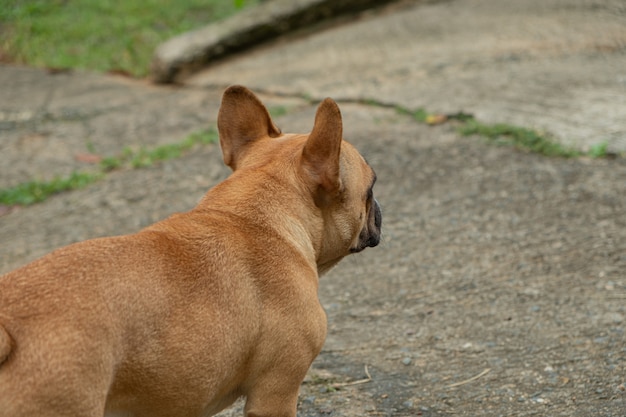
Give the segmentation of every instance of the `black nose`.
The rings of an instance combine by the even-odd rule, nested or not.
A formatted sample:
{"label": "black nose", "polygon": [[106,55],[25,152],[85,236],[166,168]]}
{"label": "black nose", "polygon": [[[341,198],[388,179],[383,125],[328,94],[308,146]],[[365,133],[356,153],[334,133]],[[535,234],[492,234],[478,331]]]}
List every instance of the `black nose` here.
{"label": "black nose", "polygon": [[380,241],[381,230],[382,222],[382,212],[379,203],[374,198],[373,203],[373,210],[374,226],[373,230],[370,230],[369,236],[367,240],[366,245],[370,247],[374,247],[378,245]]}
{"label": "black nose", "polygon": [[380,229],[382,225],[382,212],[379,204],[377,200],[375,198],[374,200],[374,223],[376,228],[380,231]]}

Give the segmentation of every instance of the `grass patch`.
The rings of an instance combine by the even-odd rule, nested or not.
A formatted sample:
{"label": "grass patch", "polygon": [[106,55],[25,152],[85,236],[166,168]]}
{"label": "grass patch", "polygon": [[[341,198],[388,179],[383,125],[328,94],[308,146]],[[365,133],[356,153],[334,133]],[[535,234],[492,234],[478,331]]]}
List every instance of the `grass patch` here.
{"label": "grass patch", "polygon": [[147,167],[159,162],[168,160],[180,157],[185,152],[197,145],[204,145],[217,142],[218,138],[218,134],[213,128],[192,133],[183,140],[183,142],[161,145],[151,149],[144,147],[134,150],[129,147],[124,149],[122,155],[104,158],[100,163],[101,168],[105,171],[109,171],[121,168],[127,166],[131,168],[138,168]]}
{"label": "grass patch", "polygon": [[423,109],[412,110],[401,107],[396,107],[396,112],[399,114],[406,115],[411,117],[416,121],[420,123],[426,123],[429,113],[427,112]]}
{"label": "grass patch", "polygon": [[583,155],[583,153],[574,149],[561,145],[546,135],[531,129],[505,124],[487,124],[479,122],[471,118],[462,123],[458,130],[463,136],[476,135],[482,136],[497,144],[510,145],[529,151],[552,157],[574,157]]}
{"label": "grass patch", "polygon": [[158,44],[176,35],[224,18],[235,13],[239,8],[256,3],[256,0],[74,0],[1,0],[0,5],[0,55],[7,59],[38,67],[53,68],[76,68],[100,71],[117,71],[140,77],[147,75],[153,52]]}
{"label": "grass patch", "polygon": [[40,202],[55,194],[82,188],[103,178],[107,172],[123,168],[136,169],[151,166],[155,163],[180,157],[185,152],[190,150],[197,145],[205,145],[215,143],[218,138],[218,134],[213,128],[192,133],[180,142],[158,146],[150,149],[143,147],[138,150],[127,148],[118,156],[103,158],[99,165],[99,171],[92,173],[76,171],[65,177],[56,177],[49,181],[38,181],[34,180],[22,183],[12,187],[0,189],[0,204],[9,206],[18,205],[26,206]]}
{"label": "grass patch", "polygon": [[14,205],[21,205],[25,206],[40,202],[52,195],[71,190],[80,189],[100,179],[102,175],[101,173],[72,172],[67,178],[56,177],[50,181],[30,181],[5,189],[0,189],[0,204],[11,206]]}
{"label": "grass patch", "polygon": [[276,118],[285,115],[289,112],[289,109],[285,106],[273,106],[268,108],[268,112],[269,112],[272,118]]}
{"label": "grass patch", "polygon": [[598,158],[609,157],[610,155],[609,151],[608,150],[608,143],[606,142],[601,142],[603,143],[596,144],[591,147],[588,153],[588,155],[594,158]]}
{"label": "grass patch", "polygon": [[412,110],[401,107],[396,107],[396,113],[409,116],[418,122],[432,125],[439,124],[445,121],[455,120],[458,125],[458,131],[462,136],[480,135],[495,144],[513,146],[520,149],[551,157],[562,157],[567,158],[585,156],[596,158],[601,158],[613,156],[608,150],[608,143],[604,142],[594,145],[586,153],[566,146],[559,143],[547,134],[531,129],[502,123],[492,124],[483,123],[476,120],[471,114],[461,113],[446,115],[430,113],[423,109]]}

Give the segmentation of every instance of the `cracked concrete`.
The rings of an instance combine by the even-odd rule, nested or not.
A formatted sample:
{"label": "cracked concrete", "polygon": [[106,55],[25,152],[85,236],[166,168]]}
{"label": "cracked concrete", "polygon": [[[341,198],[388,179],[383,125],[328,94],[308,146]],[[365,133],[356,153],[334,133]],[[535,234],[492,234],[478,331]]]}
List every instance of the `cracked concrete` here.
{"label": "cracked concrete", "polygon": [[[555,132],[586,132],[582,147],[616,135],[611,146],[619,146],[623,129],[623,48],[623,2],[597,0],[500,2],[458,0],[433,3],[403,3],[305,37],[280,41],[223,62],[181,86],[161,87],[118,77],[77,72],[56,74],[24,67],[0,66],[0,187],[5,188],[32,178],[47,178],[94,167],[76,154],[116,155],[126,147],[151,146],[181,141],[188,134],[214,124],[224,84],[237,82],[251,85],[278,115],[276,122],[284,132],[309,132],[316,110],[312,99],[330,95],[341,100],[345,138],[362,151],[379,175],[375,193],[384,210],[384,240],[379,247],[348,258],[320,282],[320,299],[328,315],[328,341],[301,388],[299,416],[587,416],[622,417],[626,408],[626,199],[626,159],[552,158],[488,144],[481,137],[460,137],[453,122],[435,126],[422,125],[392,109],[359,103],[357,99],[373,97],[382,102],[445,112],[463,110],[489,121],[518,123]],[[217,144],[196,147],[183,156],[142,169],[114,171],[85,189],[59,194],[38,205],[0,209],[0,273],[13,269],[62,245],[98,236],[131,233],[172,213],[190,209],[208,188],[228,176]],[[365,364],[372,380],[335,389],[333,385],[366,379]],[[238,405],[220,416],[242,415]],[[507,57],[514,40],[520,55]],[[378,43],[386,31],[394,36]]]}
{"label": "cracked concrete", "polygon": [[288,41],[276,42],[214,65],[189,79],[187,83],[194,86],[222,86],[235,82],[285,94],[300,94],[319,99],[330,96],[340,99],[372,99],[413,109],[423,108],[433,112],[451,113],[464,112],[474,114],[479,120],[490,123],[507,123],[547,131],[564,144],[586,150],[599,143],[607,143],[611,151],[626,151],[626,9],[622,1],[546,0],[456,0],[432,2],[410,1],[366,13],[357,21]]}

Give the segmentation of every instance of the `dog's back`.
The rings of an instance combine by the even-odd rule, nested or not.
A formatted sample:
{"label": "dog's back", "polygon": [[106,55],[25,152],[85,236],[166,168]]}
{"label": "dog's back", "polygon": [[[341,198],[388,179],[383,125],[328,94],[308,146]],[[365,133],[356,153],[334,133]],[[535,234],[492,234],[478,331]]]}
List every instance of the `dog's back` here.
{"label": "dog's back", "polygon": [[[91,240],[62,248],[0,278],[0,417],[102,416],[108,411],[137,409],[138,415],[197,415],[212,409],[216,412],[236,399],[246,364],[241,359],[246,357],[259,332],[257,289],[253,280],[255,264],[267,262],[262,254],[253,255],[254,245],[243,236],[250,232],[222,213],[192,213],[176,214],[136,234]],[[248,258],[252,263],[239,262],[239,271],[233,271],[231,263],[218,261],[226,253],[237,253],[240,259]],[[182,395],[193,398],[189,410],[177,401]],[[224,336],[236,326],[241,337]],[[207,407],[212,395],[221,396],[212,407]],[[204,404],[204,409],[194,409],[195,404]]]}
{"label": "dog's back", "polygon": [[[98,415],[93,406],[102,402],[113,373],[115,357],[110,348],[113,323],[106,323],[106,305],[102,302],[98,287],[91,287],[97,278],[94,274],[98,263],[107,262],[106,255],[90,256],[102,245],[91,242],[77,244],[61,249],[26,266],[0,277],[0,408],[2,416],[28,416],[41,415],[43,403],[48,407],[50,415]],[[85,299],[85,291],[91,296]]]}

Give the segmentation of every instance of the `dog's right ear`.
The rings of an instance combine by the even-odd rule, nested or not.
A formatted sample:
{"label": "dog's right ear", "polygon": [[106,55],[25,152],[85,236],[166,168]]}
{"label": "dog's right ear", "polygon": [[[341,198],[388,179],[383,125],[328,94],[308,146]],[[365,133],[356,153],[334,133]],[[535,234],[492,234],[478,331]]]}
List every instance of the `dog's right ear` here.
{"label": "dog's right ear", "polygon": [[306,177],[311,179],[316,188],[314,195],[315,202],[320,207],[325,205],[335,197],[341,191],[340,166],[340,158],[342,139],[342,118],[340,110],[336,102],[327,97],[318,107],[315,118],[314,126],[304,146],[302,153],[301,166]]}
{"label": "dog's right ear", "polygon": [[234,85],[225,90],[218,115],[218,128],[221,147],[225,164],[235,170],[241,157],[246,149],[247,145],[263,137],[278,137],[281,133],[280,129],[274,124],[268,111],[258,98],[248,88],[238,85]]}

